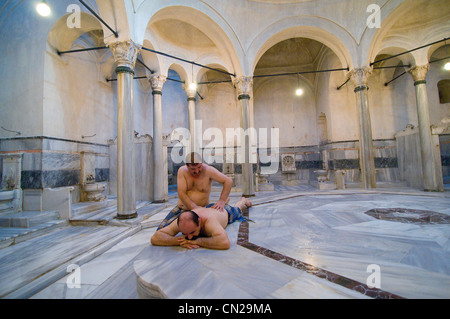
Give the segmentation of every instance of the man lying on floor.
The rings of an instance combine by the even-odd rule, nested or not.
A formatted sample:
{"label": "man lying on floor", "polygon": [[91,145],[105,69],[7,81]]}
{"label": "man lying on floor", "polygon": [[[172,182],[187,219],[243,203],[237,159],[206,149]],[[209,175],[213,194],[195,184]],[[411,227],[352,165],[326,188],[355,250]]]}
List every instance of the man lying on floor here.
{"label": "man lying on floor", "polygon": [[[234,206],[226,205],[224,210],[217,210],[213,208],[199,207],[185,211],[179,215],[176,221],[174,221],[160,229],[151,237],[151,244],[158,246],[181,246],[190,249],[194,249],[202,247],[213,249],[229,249],[230,243],[228,236],[225,230],[226,226],[238,220],[243,221],[247,220],[242,215],[242,210],[252,206],[252,203],[246,198],[242,197],[240,201]],[[177,236],[180,231],[181,235]]]}

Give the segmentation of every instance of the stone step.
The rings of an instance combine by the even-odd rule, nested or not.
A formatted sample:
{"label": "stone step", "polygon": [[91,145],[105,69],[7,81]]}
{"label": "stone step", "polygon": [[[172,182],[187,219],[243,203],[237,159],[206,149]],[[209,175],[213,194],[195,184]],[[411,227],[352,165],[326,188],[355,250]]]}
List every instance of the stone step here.
{"label": "stone step", "polygon": [[72,216],[78,216],[82,214],[93,212],[98,210],[110,207],[117,205],[117,200],[115,199],[110,198],[103,201],[95,202],[81,202],[72,204]]}
{"label": "stone step", "polygon": [[23,211],[23,212],[7,214],[0,216],[0,227],[25,228],[29,228],[51,221],[59,219],[59,215],[58,211]]}
{"label": "stone step", "polygon": [[[109,204],[108,206],[102,208],[89,211],[85,211],[81,213],[77,212],[78,211],[73,212],[69,222],[73,225],[77,225],[82,224],[85,222],[97,222],[104,223],[102,222],[112,221],[117,215],[117,210],[116,201],[114,200],[113,204]],[[136,201],[136,209],[138,210],[152,203],[149,201]],[[95,205],[90,208],[95,207]]]}
{"label": "stone step", "polygon": [[47,222],[31,227],[27,228],[5,227],[0,227],[0,249],[37,237],[43,235],[60,228],[64,227],[68,225],[67,221],[59,219]]}

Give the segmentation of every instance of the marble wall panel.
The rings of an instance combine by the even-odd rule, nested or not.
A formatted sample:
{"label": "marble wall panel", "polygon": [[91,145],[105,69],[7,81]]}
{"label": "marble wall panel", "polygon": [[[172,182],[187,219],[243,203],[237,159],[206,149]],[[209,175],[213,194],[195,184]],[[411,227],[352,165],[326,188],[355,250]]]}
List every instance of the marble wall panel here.
{"label": "marble wall panel", "polygon": [[[151,136],[146,135],[136,138],[135,139],[135,152],[136,194],[136,200],[140,200],[153,201],[153,167],[152,144]],[[117,140],[110,140],[109,159],[109,195],[117,195]]]}
{"label": "marble wall panel", "polygon": [[42,175],[42,170],[29,170],[27,171],[22,171],[21,178],[21,184],[23,189],[38,189],[43,188]]}
{"label": "marble wall panel", "polygon": [[0,152],[9,152],[29,150],[42,150],[42,137],[26,137],[28,138],[21,137],[16,138],[5,138],[0,140]]}
{"label": "marble wall panel", "polygon": [[449,133],[444,135],[440,135],[439,138],[440,142],[441,158],[442,168],[444,180],[444,183],[449,184],[450,182],[450,137]]}
{"label": "marble wall panel", "polygon": [[397,157],[399,172],[399,179],[407,182],[409,186],[416,188],[422,188],[423,184],[422,163],[420,151],[420,144],[419,135],[417,130],[412,131],[408,134],[397,135],[396,140]]}
{"label": "marble wall panel", "polygon": [[40,151],[36,152],[24,152],[23,155],[22,170],[25,171],[31,171],[42,170],[42,153],[43,152]]}
{"label": "marble wall panel", "polygon": [[85,151],[91,151],[95,153],[95,175],[98,180],[102,182],[109,180],[109,146],[107,145],[93,143],[41,136],[35,137],[25,137],[0,139],[0,155],[10,152],[19,152],[23,153],[22,177],[21,181],[23,189],[38,189],[54,187],[74,186],[80,183],[81,164],[80,159],[80,152]]}
{"label": "marble wall panel", "polygon": [[50,171],[42,171],[42,188],[50,188],[70,186],[79,184],[81,181],[81,170],[54,170]]}
{"label": "marble wall panel", "polygon": [[108,168],[103,168],[97,169],[96,167],[95,172],[95,178],[96,182],[106,182],[110,180],[110,169]]}
{"label": "marble wall panel", "polygon": [[80,154],[76,153],[67,153],[53,152],[43,151],[42,156],[42,170],[46,171],[49,170],[80,170]]}
{"label": "marble wall panel", "polygon": [[[359,141],[340,141],[317,146],[282,147],[278,149],[279,156],[285,153],[291,153],[295,154],[296,166],[297,170],[295,174],[283,174],[281,171],[281,165],[276,173],[269,175],[268,181],[276,184],[286,181],[296,180],[302,183],[307,183],[311,180],[315,180],[316,176],[314,170],[322,169],[324,165],[324,155],[331,172],[329,175],[331,181],[334,181],[333,170],[345,170],[345,179],[347,183],[360,183]],[[395,182],[399,180],[398,165],[395,144],[395,140],[374,140],[375,160],[375,166],[377,170],[377,177],[379,181]],[[183,164],[176,164],[169,162],[173,166],[169,168],[175,178],[179,168]],[[234,168],[237,175],[242,174],[242,165],[236,162],[236,156],[234,156],[235,163]],[[271,165],[270,163],[259,163],[259,167],[267,167]],[[211,164],[221,171],[221,165],[216,163]],[[259,149],[258,152],[269,153],[266,149],[263,150]],[[257,172],[258,167],[254,164],[254,172]],[[225,155],[222,151],[223,160],[225,161]],[[169,157],[171,150],[169,147]]]}

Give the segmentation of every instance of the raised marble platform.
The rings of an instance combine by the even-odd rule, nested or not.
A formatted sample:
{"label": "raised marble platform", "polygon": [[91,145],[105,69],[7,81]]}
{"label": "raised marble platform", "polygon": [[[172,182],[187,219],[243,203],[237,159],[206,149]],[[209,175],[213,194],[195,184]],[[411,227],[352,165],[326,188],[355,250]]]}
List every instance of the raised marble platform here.
{"label": "raised marble platform", "polygon": [[0,227],[7,227],[28,228],[54,220],[57,220],[59,217],[59,213],[56,211],[25,211],[21,212],[2,215],[0,217]]}
{"label": "raised marble platform", "polygon": [[[158,247],[150,245],[139,254],[134,262],[138,295],[142,298],[212,299],[217,298],[238,299],[259,298],[450,298],[450,225],[445,217],[441,223],[419,221],[415,223],[407,223],[397,220],[381,220],[365,213],[375,208],[406,208],[405,212],[416,210],[433,211],[446,216],[450,216],[450,198],[443,194],[433,194],[422,192],[396,192],[376,191],[310,193],[296,194],[282,198],[272,194],[263,199],[257,197],[255,206],[249,209],[249,216],[255,223],[237,223],[226,227],[231,243],[231,248],[225,252],[205,249],[189,250],[179,247]],[[379,287],[372,287],[369,276],[373,265],[379,266],[380,276]],[[415,217],[409,213],[403,217]]]}

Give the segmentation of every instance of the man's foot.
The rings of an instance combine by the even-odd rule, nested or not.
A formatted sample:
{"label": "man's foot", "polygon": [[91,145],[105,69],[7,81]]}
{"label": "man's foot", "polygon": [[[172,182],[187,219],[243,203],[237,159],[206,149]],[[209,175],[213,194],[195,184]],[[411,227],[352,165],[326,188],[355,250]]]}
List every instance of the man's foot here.
{"label": "man's foot", "polygon": [[241,201],[240,199],[234,206],[239,208],[240,210],[244,210],[250,208],[248,207],[252,207],[252,205],[251,201],[244,197],[241,197]]}
{"label": "man's foot", "polygon": [[242,197],[242,198],[244,201],[245,206],[247,206],[247,208],[252,207],[253,205],[251,201],[246,197]]}

